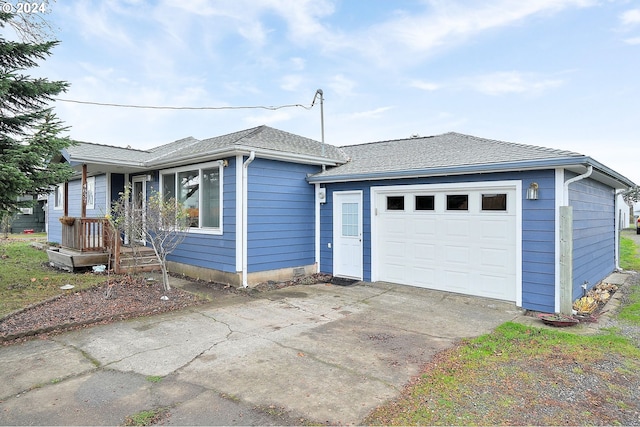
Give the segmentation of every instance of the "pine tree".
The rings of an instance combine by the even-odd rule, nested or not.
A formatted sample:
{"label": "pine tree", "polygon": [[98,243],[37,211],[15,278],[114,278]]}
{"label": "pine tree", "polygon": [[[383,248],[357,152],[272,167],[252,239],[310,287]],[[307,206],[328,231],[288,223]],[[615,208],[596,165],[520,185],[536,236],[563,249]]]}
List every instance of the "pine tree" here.
{"label": "pine tree", "polygon": [[[0,219],[15,212],[21,205],[17,197],[25,195],[37,195],[51,191],[54,185],[68,179],[73,174],[69,165],[49,162],[63,149],[71,145],[71,139],[59,135],[67,130],[57,118],[49,104],[55,96],[67,90],[68,84],[63,81],[51,81],[45,78],[34,78],[24,74],[25,70],[39,66],[38,62],[46,59],[58,42],[54,41],[35,43],[9,41],[0,35]],[[12,14],[0,13],[0,26],[4,27],[12,18]]]}

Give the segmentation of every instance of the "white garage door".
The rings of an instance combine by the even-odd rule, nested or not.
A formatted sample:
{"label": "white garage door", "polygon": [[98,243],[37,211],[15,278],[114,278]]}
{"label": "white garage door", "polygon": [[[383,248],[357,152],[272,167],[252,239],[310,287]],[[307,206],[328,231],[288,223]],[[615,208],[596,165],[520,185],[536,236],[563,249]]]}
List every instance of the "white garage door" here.
{"label": "white garage door", "polygon": [[375,208],[372,220],[372,277],[377,280],[505,300],[516,301],[519,276],[517,269],[520,239],[517,230],[520,206],[516,196],[516,183],[491,184],[465,184],[430,186],[401,186],[372,188],[372,198]]}

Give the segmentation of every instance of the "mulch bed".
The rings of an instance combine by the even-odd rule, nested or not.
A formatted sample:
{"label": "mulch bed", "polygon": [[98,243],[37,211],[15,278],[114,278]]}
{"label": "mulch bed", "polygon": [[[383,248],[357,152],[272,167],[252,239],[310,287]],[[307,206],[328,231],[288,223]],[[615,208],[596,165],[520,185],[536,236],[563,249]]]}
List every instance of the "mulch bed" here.
{"label": "mulch bed", "polygon": [[[196,295],[174,288],[167,292],[163,291],[161,283],[150,281],[142,277],[125,277],[107,281],[100,286],[80,291],[71,290],[59,296],[31,306],[0,319],[0,342],[6,345],[36,335],[72,329],[98,323],[106,323],[138,316],[155,314],[177,310],[207,302]],[[167,296],[168,300],[161,299],[162,296]]]}
{"label": "mulch bed", "polygon": [[[61,332],[97,324],[104,324],[126,319],[178,310],[205,303],[209,300],[194,293],[174,288],[167,292],[163,291],[161,282],[151,281],[142,276],[118,276],[118,279],[110,279],[100,286],[80,291],[67,291],[63,294],[13,313],[0,319],[0,345],[11,345],[38,336],[43,338],[50,334]],[[248,292],[223,284],[193,280],[194,288],[201,289],[206,288],[208,294],[214,292],[251,294],[257,292],[265,292],[295,285],[307,285],[330,281],[333,276],[324,274],[316,274],[309,276],[281,282],[267,281],[250,288]],[[161,299],[165,295],[167,300]]]}

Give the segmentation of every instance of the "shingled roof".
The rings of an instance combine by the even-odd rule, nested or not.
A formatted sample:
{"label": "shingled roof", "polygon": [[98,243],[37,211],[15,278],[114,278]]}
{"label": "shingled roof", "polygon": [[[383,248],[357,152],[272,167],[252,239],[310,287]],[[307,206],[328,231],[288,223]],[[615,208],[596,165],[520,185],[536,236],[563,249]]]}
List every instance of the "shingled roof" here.
{"label": "shingled roof", "polygon": [[73,163],[117,164],[135,167],[158,168],[181,163],[186,164],[193,161],[203,161],[209,158],[216,158],[255,151],[258,156],[297,160],[303,162],[332,165],[346,162],[347,157],[341,149],[310,139],[263,125],[253,128],[202,140],[191,137],[182,139],[147,150],[140,150],[82,142],[67,148],[64,156]]}
{"label": "shingled roof", "polygon": [[309,182],[330,182],[424,176],[447,175],[561,167],[581,166],[592,165],[610,177],[627,185],[633,185],[631,181],[585,155],[569,151],[482,138],[458,133],[450,132],[441,135],[375,142],[341,147],[349,158],[347,163],[328,169],[309,178]]}

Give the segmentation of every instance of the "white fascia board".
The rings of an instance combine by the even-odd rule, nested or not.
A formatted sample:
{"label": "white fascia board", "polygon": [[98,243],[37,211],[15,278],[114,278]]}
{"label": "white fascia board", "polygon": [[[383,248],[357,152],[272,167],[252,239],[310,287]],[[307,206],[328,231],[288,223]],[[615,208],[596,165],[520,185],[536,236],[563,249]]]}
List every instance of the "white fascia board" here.
{"label": "white fascia board", "polygon": [[167,162],[157,161],[146,163],[144,164],[148,167],[166,168],[174,164],[183,164],[198,163],[214,159],[244,155],[248,156],[253,150],[256,154],[256,157],[266,159],[306,164],[334,166],[340,163],[340,160],[326,158],[302,154],[288,153],[272,150],[261,149],[248,146],[237,146],[232,148],[226,147],[221,149],[210,151],[205,154],[200,153],[187,156]]}

